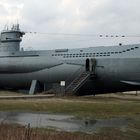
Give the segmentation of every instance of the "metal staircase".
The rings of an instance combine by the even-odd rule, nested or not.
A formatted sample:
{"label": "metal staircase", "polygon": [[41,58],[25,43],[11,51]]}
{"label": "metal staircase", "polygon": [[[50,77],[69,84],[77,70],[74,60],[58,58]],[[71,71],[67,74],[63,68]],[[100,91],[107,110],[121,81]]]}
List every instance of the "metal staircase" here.
{"label": "metal staircase", "polygon": [[78,76],[70,83],[66,89],[66,93],[69,94],[73,94],[74,93],[81,87],[85,84],[90,77],[91,75],[91,73],[89,72],[83,71],[85,72],[83,72]]}
{"label": "metal staircase", "polygon": [[80,67],[79,70],[72,75],[70,79],[67,79],[68,87],[67,85],[65,90],[66,94],[73,94],[77,92],[89,79],[89,78],[94,79],[98,78],[97,77],[95,73],[97,72],[95,71],[96,65],[96,59],[94,58],[88,59],[87,57],[86,62],[86,64]]}

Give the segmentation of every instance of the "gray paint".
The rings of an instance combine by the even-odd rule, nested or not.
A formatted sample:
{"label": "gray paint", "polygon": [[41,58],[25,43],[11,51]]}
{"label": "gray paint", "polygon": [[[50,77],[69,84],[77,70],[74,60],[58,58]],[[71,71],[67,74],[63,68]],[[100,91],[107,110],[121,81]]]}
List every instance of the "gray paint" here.
{"label": "gray paint", "polygon": [[[23,88],[29,88],[31,84],[32,80],[37,80],[41,83],[45,84],[50,83],[58,83],[63,80],[68,81],[69,78],[75,78],[76,74],[82,66],[84,70],[86,60],[87,58],[92,59],[92,58],[96,59],[97,66],[95,70],[97,77],[96,79],[91,79],[81,88],[81,92],[85,90],[92,91],[99,93],[104,92],[115,92],[120,91],[135,90],[140,89],[139,82],[140,84],[140,44],[127,45],[117,46],[99,47],[95,47],[76,49],[64,49],[37,51],[20,51],[19,44],[21,37],[17,42],[17,34],[22,36],[21,31],[19,29],[13,34],[13,30],[4,31],[4,34],[7,34],[9,38],[9,33],[14,36],[10,37],[16,39],[10,40],[6,42],[2,42],[3,38],[1,35],[1,41],[0,48],[2,48],[0,54],[0,88],[17,88],[15,89]],[[122,82],[126,80],[128,82]]]}

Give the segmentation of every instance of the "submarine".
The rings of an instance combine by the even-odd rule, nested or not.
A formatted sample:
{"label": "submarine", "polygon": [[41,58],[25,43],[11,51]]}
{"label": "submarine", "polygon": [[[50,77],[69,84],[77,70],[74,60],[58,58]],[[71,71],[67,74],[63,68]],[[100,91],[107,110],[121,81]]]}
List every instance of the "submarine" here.
{"label": "submarine", "polygon": [[15,24],[9,29],[7,28],[1,31],[0,38],[0,89],[6,89],[17,90],[26,89],[30,94],[34,94],[38,92],[47,91],[56,87],[63,87],[65,90],[65,94],[73,94],[77,95],[94,94],[120,92],[138,90],[140,89],[140,44],[121,45],[113,46],[107,46],[93,47],[69,49],[41,50],[24,51],[20,46],[22,39],[26,32],[20,31],[19,24]]}

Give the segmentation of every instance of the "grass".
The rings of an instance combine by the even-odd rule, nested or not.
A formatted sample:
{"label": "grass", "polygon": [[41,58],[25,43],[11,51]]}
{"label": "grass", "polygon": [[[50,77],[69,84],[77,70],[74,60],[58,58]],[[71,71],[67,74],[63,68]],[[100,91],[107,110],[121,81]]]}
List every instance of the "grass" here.
{"label": "grass", "polygon": [[139,140],[140,136],[140,118],[138,118],[132,121],[134,122],[130,124],[130,125],[125,131],[118,128],[102,128],[98,133],[90,134],[83,133],[79,132],[72,132],[57,131],[49,129],[34,128],[30,128],[30,125],[26,126],[14,125],[4,124],[0,124],[0,140],[39,140],[60,140],[58,139],[65,140]]}
{"label": "grass", "polygon": [[35,128],[33,129],[28,126],[9,125],[7,125],[9,124],[0,124],[0,140],[35,140],[60,140],[58,139],[65,140],[128,140],[132,138],[133,138],[136,140],[138,140],[139,137],[133,136],[129,136],[131,135],[125,136],[127,135],[123,133],[119,130],[115,129],[106,129],[101,131],[100,133],[96,134],[88,134],[76,132],[76,133],[63,132],[57,131],[43,130],[39,130],[41,129]]}
{"label": "grass", "polygon": [[[100,136],[97,134],[93,135],[82,133],[72,133],[56,131],[45,130],[41,130],[37,128],[32,129],[30,126],[24,126],[12,125],[4,124],[0,124],[0,140],[107,140],[108,138],[108,136]],[[118,139],[113,139],[116,140]]]}
{"label": "grass", "polygon": [[22,93],[18,93],[14,91],[10,92],[12,91],[0,91],[0,96],[16,96],[25,95]]}
{"label": "grass", "polygon": [[104,118],[121,117],[130,117],[136,115],[140,115],[140,102],[138,101],[129,101],[123,100],[125,101],[119,100],[114,100],[110,99],[106,100],[94,98],[89,100],[80,98],[76,99],[70,98],[69,99],[63,98],[52,98],[50,99],[34,99],[26,100],[1,100],[0,103],[0,110],[3,111],[19,111],[17,110],[24,111],[35,111],[51,113],[57,113],[73,115],[75,117],[82,119]]}
{"label": "grass", "polygon": [[106,97],[67,97],[69,98],[64,97],[62,98],[37,99],[21,100],[1,100],[0,103],[0,110],[3,111],[26,111],[45,112],[49,113],[58,114],[58,113],[72,115],[76,118],[93,120],[101,118],[118,118],[116,117],[122,118],[120,117],[128,118],[130,119],[130,123],[126,129],[127,130],[122,130],[118,128],[103,128],[96,134],[94,134],[76,133],[61,132],[53,130],[47,129],[36,128],[32,129],[30,127],[20,126],[14,125],[0,124],[0,140],[12,140],[12,139],[16,140],[20,139],[21,140],[46,140],[44,139],[51,140],[57,140],[55,139],[68,140],[112,140],[110,139],[117,140],[131,140],[133,139],[138,140],[140,137],[140,100],[138,99],[122,99]]}
{"label": "grass", "polygon": [[140,116],[133,118],[130,125],[129,126],[126,133],[126,136],[128,139],[129,140],[133,139],[138,140],[140,139]]}

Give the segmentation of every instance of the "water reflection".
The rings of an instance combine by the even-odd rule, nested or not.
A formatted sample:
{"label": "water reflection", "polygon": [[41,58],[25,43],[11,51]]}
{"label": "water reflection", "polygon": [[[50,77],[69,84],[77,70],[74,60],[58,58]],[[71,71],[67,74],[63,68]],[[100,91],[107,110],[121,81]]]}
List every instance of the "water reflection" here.
{"label": "water reflection", "polygon": [[106,127],[114,127],[123,128],[127,127],[128,123],[128,120],[123,118],[107,119],[99,119],[90,121],[88,120],[83,120],[73,119],[73,116],[68,115],[64,115],[56,114],[58,115],[43,113],[32,113],[14,112],[0,112],[0,122],[11,123],[17,123],[22,125],[26,125],[30,123],[30,126],[33,127],[55,128],[58,130],[69,131],[73,132],[78,131],[89,133],[93,133],[97,131],[99,128]]}

